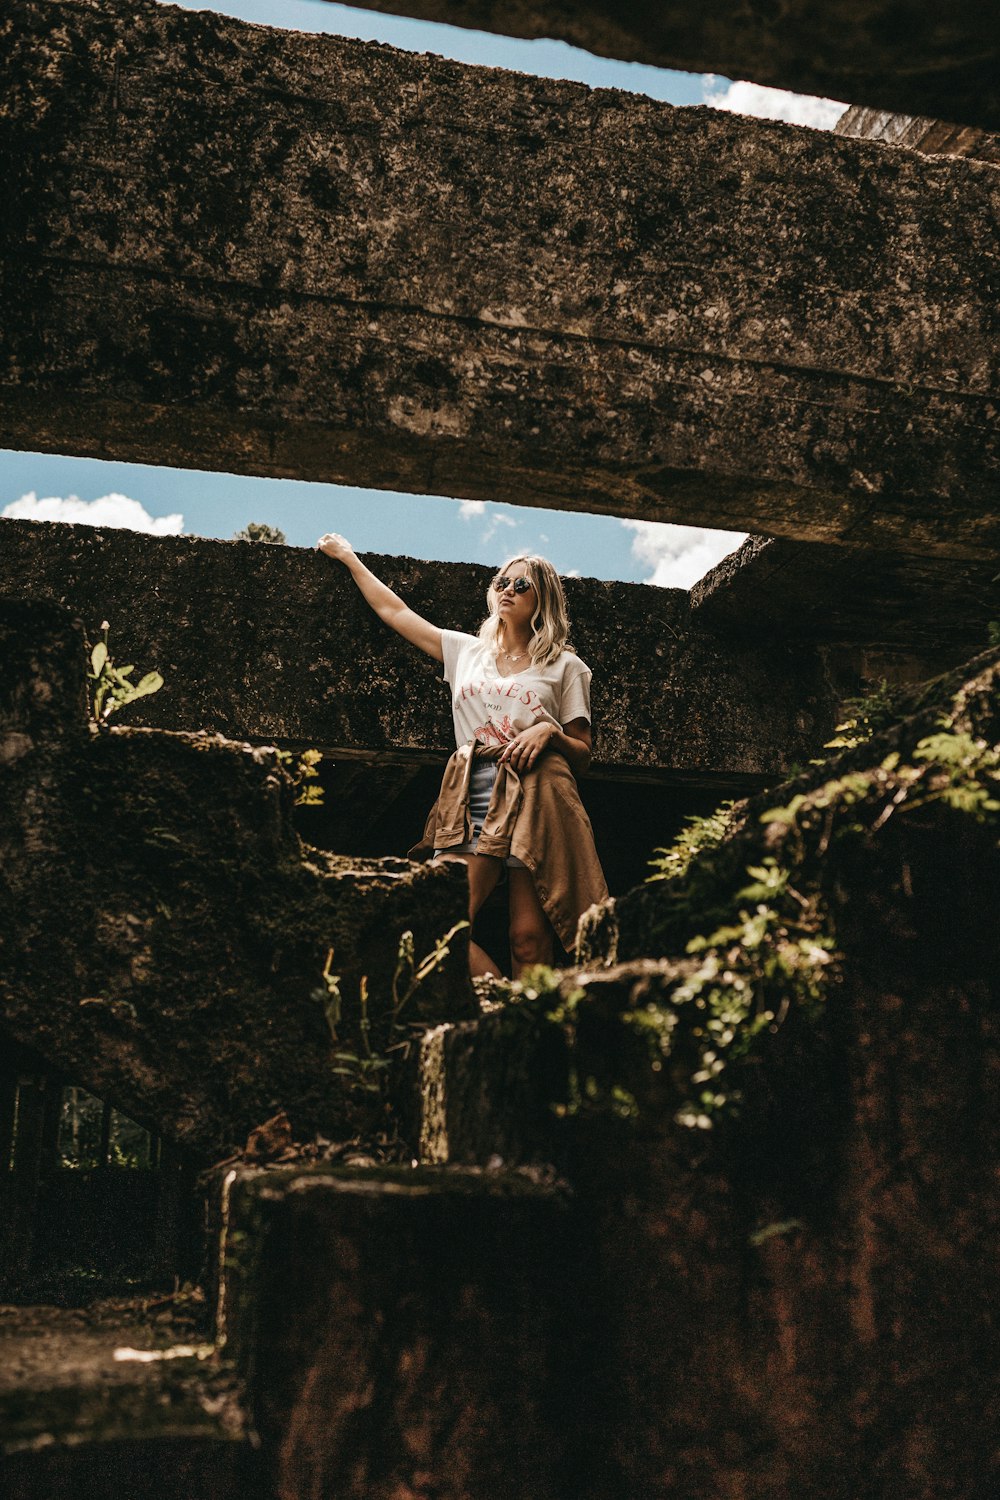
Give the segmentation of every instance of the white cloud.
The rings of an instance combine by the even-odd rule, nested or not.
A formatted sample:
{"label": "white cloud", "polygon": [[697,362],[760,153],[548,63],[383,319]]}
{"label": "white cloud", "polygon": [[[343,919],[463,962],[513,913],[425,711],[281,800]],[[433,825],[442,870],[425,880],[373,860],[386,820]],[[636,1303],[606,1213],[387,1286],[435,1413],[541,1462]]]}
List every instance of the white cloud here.
{"label": "white cloud", "polygon": [[625,520],[620,524],[635,533],[632,544],[632,556],[640,563],[652,570],[651,576],[641,580],[660,587],[689,589],[725,556],[737,549],[745,538],[745,534],[705,528],[687,527],[674,524]]}
{"label": "white cloud", "polygon": [[745,81],[727,82],[708,75],[705,84],[704,103],[720,110],[807,126],[822,130],[832,129],[848,106],[829,99],[791,93]]}
{"label": "white cloud", "polygon": [[467,500],[460,501],[458,513],[460,519],[468,521],[485,513],[486,506],[486,502],[482,500]]}
{"label": "white cloud", "polygon": [[491,541],[500,527],[505,526],[513,529],[518,523],[498,510],[494,510],[487,527],[480,538],[480,542],[484,544]]}
{"label": "white cloud", "polygon": [[16,501],[9,503],[0,514],[8,518],[74,523],[134,530],[160,536],[180,534],[183,530],[183,515],[178,513],[157,517],[151,516],[139,502],[122,494],[114,492],[90,501],[81,500],[78,496],[38,498],[35,492],[29,492]]}

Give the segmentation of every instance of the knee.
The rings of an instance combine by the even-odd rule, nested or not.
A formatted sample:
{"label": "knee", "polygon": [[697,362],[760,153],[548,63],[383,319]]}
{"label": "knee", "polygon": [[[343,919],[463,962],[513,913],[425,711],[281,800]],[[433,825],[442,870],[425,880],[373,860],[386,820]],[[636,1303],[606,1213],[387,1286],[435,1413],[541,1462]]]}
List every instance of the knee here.
{"label": "knee", "polygon": [[532,923],[517,923],[510,928],[510,943],[512,959],[519,965],[527,965],[549,962],[552,956],[551,936],[546,928]]}

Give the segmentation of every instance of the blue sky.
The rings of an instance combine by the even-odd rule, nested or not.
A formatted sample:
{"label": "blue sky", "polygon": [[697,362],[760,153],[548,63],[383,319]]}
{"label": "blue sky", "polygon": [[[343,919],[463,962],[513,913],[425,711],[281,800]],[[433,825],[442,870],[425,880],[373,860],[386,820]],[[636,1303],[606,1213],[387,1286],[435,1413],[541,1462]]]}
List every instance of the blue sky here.
{"label": "blue sky", "polygon": [[[291,545],[311,546],[323,530],[341,530],[361,550],[493,565],[515,550],[539,552],[551,558],[560,572],[686,588],[743,538],[737,534],[579,514],[335,486],[16,452],[0,452],[0,515],[126,526],[154,533],[229,537],[249,521],[266,521],[283,529]],[[211,10],[256,23],[356,37],[463,61],[638,92],[678,105],[702,104],[824,128],[831,128],[842,106],[711,76],[691,75],[595,57],[556,40],[527,41],[396,17],[315,0],[218,0],[214,5],[180,0],[184,8]]]}

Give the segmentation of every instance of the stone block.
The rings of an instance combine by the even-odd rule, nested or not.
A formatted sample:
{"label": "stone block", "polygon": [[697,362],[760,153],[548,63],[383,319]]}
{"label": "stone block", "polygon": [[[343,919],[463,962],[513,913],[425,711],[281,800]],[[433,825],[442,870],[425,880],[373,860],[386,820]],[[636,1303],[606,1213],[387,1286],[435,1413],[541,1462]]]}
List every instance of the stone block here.
{"label": "stone block", "polygon": [[597,55],[697,73],[710,73],[804,93],[877,105],[883,108],[1000,128],[1000,99],[997,92],[997,40],[988,15],[975,0],[961,0],[946,13],[930,13],[922,0],[784,0],[779,10],[763,4],[735,6],[727,0],[711,0],[695,8],[681,0],[663,0],[654,7],[623,8],[612,0],[586,0],[570,5],[551,0],[350,0],[351,5],[525,38],[558,38]]}
{"label": "stone block", "polygon": [[434,1495],[442,1500],[495,1500],[516,1495],[542,1500],[583,1494],[591,1452],[582,1424],[594,1349],[574,1316],[582,1252],[573,1211],[563,1192],[519,1174],[398,1169],[379,1173],[281,1170],[229,1173],[221,1305],[224,1350],[241,1371],[276,1495],[337,1495],[339,1500],[385,1500],[398,1495]]}

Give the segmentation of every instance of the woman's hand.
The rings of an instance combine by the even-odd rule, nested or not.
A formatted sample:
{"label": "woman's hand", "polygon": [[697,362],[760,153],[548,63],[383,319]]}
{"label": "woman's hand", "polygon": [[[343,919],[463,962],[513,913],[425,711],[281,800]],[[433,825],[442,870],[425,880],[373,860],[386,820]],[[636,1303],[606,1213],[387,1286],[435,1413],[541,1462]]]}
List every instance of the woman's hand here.
{"label": "woman's hand", "polygon": [[558,731],[555,725],[546,722],[533,725],[516,735],[504,748],[497,761],[509,761],[512,767],[519,772],[529,770],[546,750]]}
{"label": "woman's hand", "polygon": [[328,532],[321,537],[317,544],[318,550],[339,561],[345,562],[356,556],[354,549],[344,536],[338,533]]}

